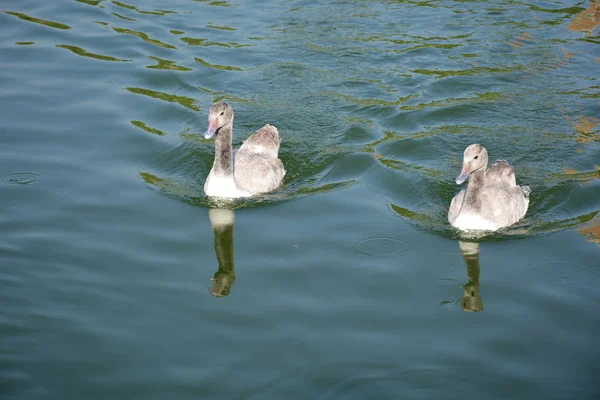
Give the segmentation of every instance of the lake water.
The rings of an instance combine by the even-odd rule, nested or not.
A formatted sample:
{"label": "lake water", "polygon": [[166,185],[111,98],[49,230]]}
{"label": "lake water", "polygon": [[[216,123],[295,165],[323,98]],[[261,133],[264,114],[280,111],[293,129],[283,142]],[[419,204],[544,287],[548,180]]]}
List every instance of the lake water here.
{"label": "lake water", "polygon": [[[600,4],[589,1],[398,0],[394,1],[95,0],[3,1],[0,16],[0,398],[5,399],[561,399],[594,399],[600,397],[600,350],[597,343],[600,316]],[[266,123],[277,126],[283,140],[280,154],[287,170],[284,187],[276,193],[228,205],[204,197],[203,184],[214,159],[214,140],[203,140],[210,103],[224,99],[235,108],[235,144]],[[503,232],[477,239],[461,237],[446,221],[447,206],[459,187],[454,183],[466,145],[477,142],[487,146],[491,159],[503,158],[515,165],[518,182],[532,187],[530,211],[522,222]]]}

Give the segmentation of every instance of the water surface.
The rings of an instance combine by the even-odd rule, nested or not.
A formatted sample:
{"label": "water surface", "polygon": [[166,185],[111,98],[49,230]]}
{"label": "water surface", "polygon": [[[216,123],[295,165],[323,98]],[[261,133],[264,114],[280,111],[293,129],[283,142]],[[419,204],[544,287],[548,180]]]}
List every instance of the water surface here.
{"label": "water surface", "polygon": [[[599,5],[589,1],[255,1],[4,1],[0,21],[0,225],[4,234],[0,244],[0,394],[6,399],[136,398],[314,399],[419,398],[597,398],[600,260]],[[283,139],[281,155],[287,170],[284,188],[276,193],[227,205],[206,199],[201,188],[212,164],[214,141],[203,140],[209,104],[222,99],[235,107],[235,144],[267,122],[277,126]],[[532,187],[532,201],[526,220],[503,232],[474,240],[460,235],[446,223],[447,204],[459,189],[454,183],[464,148],[475,141],[486,145],[492,159],[503,158],[514,164],[519,183]]]}

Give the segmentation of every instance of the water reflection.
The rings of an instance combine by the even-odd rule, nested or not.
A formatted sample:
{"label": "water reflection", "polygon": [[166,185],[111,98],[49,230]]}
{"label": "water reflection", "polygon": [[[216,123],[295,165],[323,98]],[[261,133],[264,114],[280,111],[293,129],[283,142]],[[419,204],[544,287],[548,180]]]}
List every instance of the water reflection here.
{"label": "water reflection", "polygon": [[591,242],[598,244],[600,247],[600,211],[598,211],[592,219],[580,225],[577,229],[585,238]]}
{"label": "water reflection", "polygon": [[569,27],[572,31],[576,31],[585,32],[591,35],[593,31],[600,23],[600,4],[595,1],[593,1],[586,10],[581,12],[576,15],[571,22]]}
{"label": "water reflection", "polygon": [[172,49],[176,49],[176,47],[172,45],[162,42],[162,41],[150,38],[146,33],[129,29],[124,28],[112,27],[113,30],[119,33],[132,35],[140,38],[148,43],[165,48]]}
{"label": "water reflection", "polygon": [[200,111],[200,107],[196,105],[196,99],[190,97],[184,96],[179,96],[172,94],[142,88],[134,87],[126,87],[125,89],[132,93],[136,94],[140,94],[162,100],[168,102],[177,103],[191,110],[196,111]]}
{"label": "water reflection", "polygon": [[175,61],[168,60],[153,56],[149,56],[147,57],[154,60],[158,63],[155,65],[146,66],[146,68],[155,69],[160,69],[180,71],[190,71],[193,69],[177,65]]}
{"label": "water reflection", "polygon": [[209,209],[208,213],[214,235],[214,246],[218,264],[218,270],[211,279],[213,283],[209,293],[216,297],[225,297],[229,294],[236,279],[234,261],[233,230],[235,220],[234,211],[225,209]]}
{"label": "water reflection", "polygon": [[6,14],[12,15],[24,20],[47,26],[53,28],[67,30],[72,28],[69,25],[53,21],[45,20],[33,17],[23,13],[10,11],[5,11]]}
{"label": "water reflection", "polygon": [[155,9],[155,11],[149,11],[141,10],[136,6],[131,5],[124,3],[116,1],[112,1],[112,5],[113,4],[124,9],[131,10],[136,12],[140,14],[144,14],[158,16],[163,16],[167,14],[178,14],[176,13],[178,12],[165,10]]}
{"label": "water reflection", "polygon": [[463,297],[461,304],[463,310],[469,312],[479,312],[483,311],[483,304],[480,293],[480,285],[479,281],[480,269],[480,245],[479,243],[459,241],[459,247],[466,265],[468,281],[463,287]]}
{"label": "water reflection", "polygon": [[128,62],[132,60],[115,58],[115,57],[105,55],[97,54],[89,52],[82,48],[76,46],[59,44],[61,45],[56,45],[57,48],[63,48],[69,50],[74,53],[81,56],[107,61],[111,61]]}

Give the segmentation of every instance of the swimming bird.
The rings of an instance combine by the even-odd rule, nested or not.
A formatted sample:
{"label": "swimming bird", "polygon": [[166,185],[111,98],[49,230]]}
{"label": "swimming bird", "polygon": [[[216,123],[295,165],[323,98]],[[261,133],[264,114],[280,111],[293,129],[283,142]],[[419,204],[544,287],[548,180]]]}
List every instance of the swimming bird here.
{"label": "swimming bird", "polygon": [[206,195],[215,197],[232,198],[248,197],[257,194],[270,192],[279,187],[282,183],[285,171],[282,161],[277,157],[281,141],[277,128],[271,125],[267,124],[246,139],[242,146],[234,152],[232,148],[233,119],[234,115],[232,107],[224,102],[216,102],[210,106],[208,121],[208,128],[204,136],[208,139],[216,135],[215,146],[215,156],[213,166],[205,181],[204,190]]}
{"label": "swimming bird", "polygon": [[448,214],[448,219],[451,225],[461,230],[485,230],[494,231],[512,225],[525,216],[529,203],[530,188],[526,186],[518,186],[512,166],[506,160],[497,160],[487,170],[488,158],[487,150],[481,144],[472,144],[465,149],[461,173],[456,179],[456,183],[460,184],[469,179],[468,187],[462,190],[452,199]]}

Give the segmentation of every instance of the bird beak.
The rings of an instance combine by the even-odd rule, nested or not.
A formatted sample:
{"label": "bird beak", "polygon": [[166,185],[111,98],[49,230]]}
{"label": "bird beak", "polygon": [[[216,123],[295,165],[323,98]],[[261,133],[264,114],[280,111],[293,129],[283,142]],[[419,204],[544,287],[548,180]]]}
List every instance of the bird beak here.
{"label": "bird beak", "polygon": [[204,135],[205,139],[209,139],[213,137],[217,131],[217,121],[213,119],[214,120],[209,120],[209,124],[207,129]]}
{"label": "bird beak", "polygon": [[459,185],[461,184],[469,177],[470,173],[467,168],[463,167],[460,174],[457,176],[456,180],[456,184]]}

